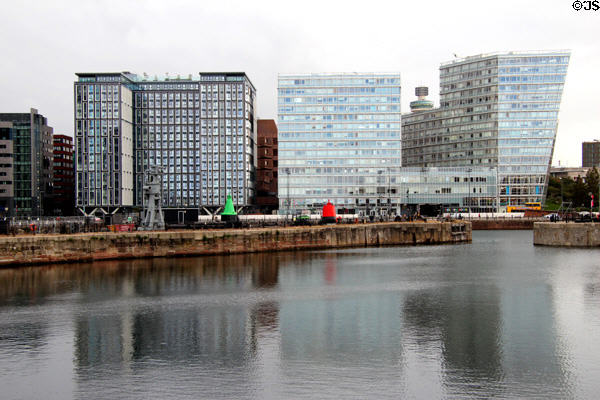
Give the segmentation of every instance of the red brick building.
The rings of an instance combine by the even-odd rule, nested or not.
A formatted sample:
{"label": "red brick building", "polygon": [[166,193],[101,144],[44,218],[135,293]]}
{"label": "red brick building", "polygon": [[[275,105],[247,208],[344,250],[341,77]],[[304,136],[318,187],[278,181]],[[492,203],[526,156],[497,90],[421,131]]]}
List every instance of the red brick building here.
{"label": "red brick building", "polygon": [[259,119],[257,123],[257,152],[256,197],[256,204],[258,209],[265,213],[271,213],[278,208],[278,142],[277,138],[278,134],[277,126],[274,120],[263,120]]}
{"label": "red brick building", "polygon": [[54,175],[53,182],[54,204],[54,215],[70,216],[74,215],[75,199],[75,186],[73,156],[73,138],[65,135],[53,135],[53,171]]}

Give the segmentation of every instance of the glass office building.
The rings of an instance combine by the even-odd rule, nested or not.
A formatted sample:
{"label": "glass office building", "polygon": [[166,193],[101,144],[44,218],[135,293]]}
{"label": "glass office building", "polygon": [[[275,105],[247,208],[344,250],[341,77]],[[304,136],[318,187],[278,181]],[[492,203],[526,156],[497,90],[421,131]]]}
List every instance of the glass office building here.
{"label": "glass office building", "polygon": [[471,212],[475,213],[494,212],[498,203],[497,180],[497,171],[495,167],[479,167],[403,167],[397,170],[392,170],[389,179],[389,193],[402,208],[407,207],[414,210],[418,206],[421,213],[429,215],[437,215],[441,212]]}
{"label": "glass office building", "polygon": [[[53,142],[52,138],[53,128],[49,126],[47,119],[36,110],[32,108],[28,113],[0,113],[0,122],[4,122],[4,127],[10,127],[10,138],[12,151],[10,155],[12,159],[12,177],[5,169],[5,177],[0,176],[0,184],[11,182],[13,190],[13,204],[15,209],[9,212],[11,216],[24,217],[37,217],[47,215],[52,215],[53,201]],[[2,163],[1,167],[8,166],[8,163]]]}
{"label": "glass office building", "polygon": [[440,107],[432,110],[417,111],[403,116],[402,126],[403,142],[403,165],[424,167],[439,166],[494,166],[498,168],[500,205],[518,205],[530,201],[544,202],[557,127],[560,102],[570,56],[569,51],[544,51],[540,52],[486,54],[463,58],[442,64],[440,68]]}
{"label": "glass office building", "polygon": [[316,74],[279,74],[278,82],[279,206],[280,213],[298,212],[302,210],[319,210],[329,200],[335,204],[340,211],[351,213],[366,213],[375,208],[382,208],[389,199],[391,206],[398,207],[398,197],[387,198],[387,176],[401,166],[400,141],[400,73],[348,73],[330,74],[320,73]]}
{"label": "glass office building", "polygon": [[77,205],[82,211],[111,213],[121,209],[142,206],[144,173],[149,166],[163,166],[163,207],[173,209],[195,209],[213,212],[224,205],[226,196],[231,195],[236,206],[252,205],[254,197],[254,176],[256,165],[256,137],[255,110],[256,90],[245,73],[201,73],[197,76],[152,78],[125,72],[121,73],[79,73],[74,89],[75,103],[76,192]]}

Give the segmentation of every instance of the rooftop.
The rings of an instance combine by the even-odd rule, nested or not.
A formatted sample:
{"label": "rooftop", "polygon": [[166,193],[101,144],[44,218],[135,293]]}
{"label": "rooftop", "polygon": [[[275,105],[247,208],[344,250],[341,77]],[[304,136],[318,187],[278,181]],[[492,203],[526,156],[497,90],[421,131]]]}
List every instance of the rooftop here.
{"label": "rooftop", "polygon": [[244,77],[252,84],[245,72],[199,72],[195,75],[190,73],[188,74],[173,74],[169,73],[161,74],[148,74],[144,72],[140,75],[127,71],[121,72],[81,72],[75,73],[77,77],[82,78],[109,77],[121,77],[133,83],[156,82],[180,82],[184,83],[205,81],[210,80],[217,80],[209,78],[224,77],[226,81],[228,77]]}
{"label": "rooftop", "polygon": [[466,62],[471,62],[476,60],[499,56],[512,56],[535,55],[551,55],[566,54],[570,54],[571,51],[567,49],[561,50],[542,50],[520,51],[498,52],[484,53],[476,55],[463,57],[459,57],[455,55],[455,59],[450,61],[442,62],[441,66],[451,65],[452,64]]}

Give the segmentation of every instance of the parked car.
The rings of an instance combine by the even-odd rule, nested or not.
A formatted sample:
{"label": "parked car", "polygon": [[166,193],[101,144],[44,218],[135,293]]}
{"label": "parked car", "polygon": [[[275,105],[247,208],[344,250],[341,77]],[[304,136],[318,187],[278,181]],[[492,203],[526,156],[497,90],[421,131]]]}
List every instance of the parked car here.
{"label": "parked car", "polygon": [[592,222],[592,214],[589,212],[587,211],[577,212],[576,222]]}
{"label": "parked car", "polygon": [[546,219],[547,219],[551,221],[560,221],[561,219],[560,215],[556,213],[550,213],[552,214],[547,214],[542,217]]}

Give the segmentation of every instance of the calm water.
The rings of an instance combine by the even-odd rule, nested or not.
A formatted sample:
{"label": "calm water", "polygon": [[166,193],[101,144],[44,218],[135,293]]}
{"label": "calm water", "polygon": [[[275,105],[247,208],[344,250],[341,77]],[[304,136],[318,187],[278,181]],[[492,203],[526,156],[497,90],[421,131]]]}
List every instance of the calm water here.
{"label": "calm water", "polygon": [[526,397],[591,399],[600,396],[600,250],[562,249],[533,247],[531,231],[519,232],[476,232],[471,245],[420,247],[396,247],[182,259],[161,259],[0,270],[0,399],[177,398],[268,399],[293,398],[521,398]]}

